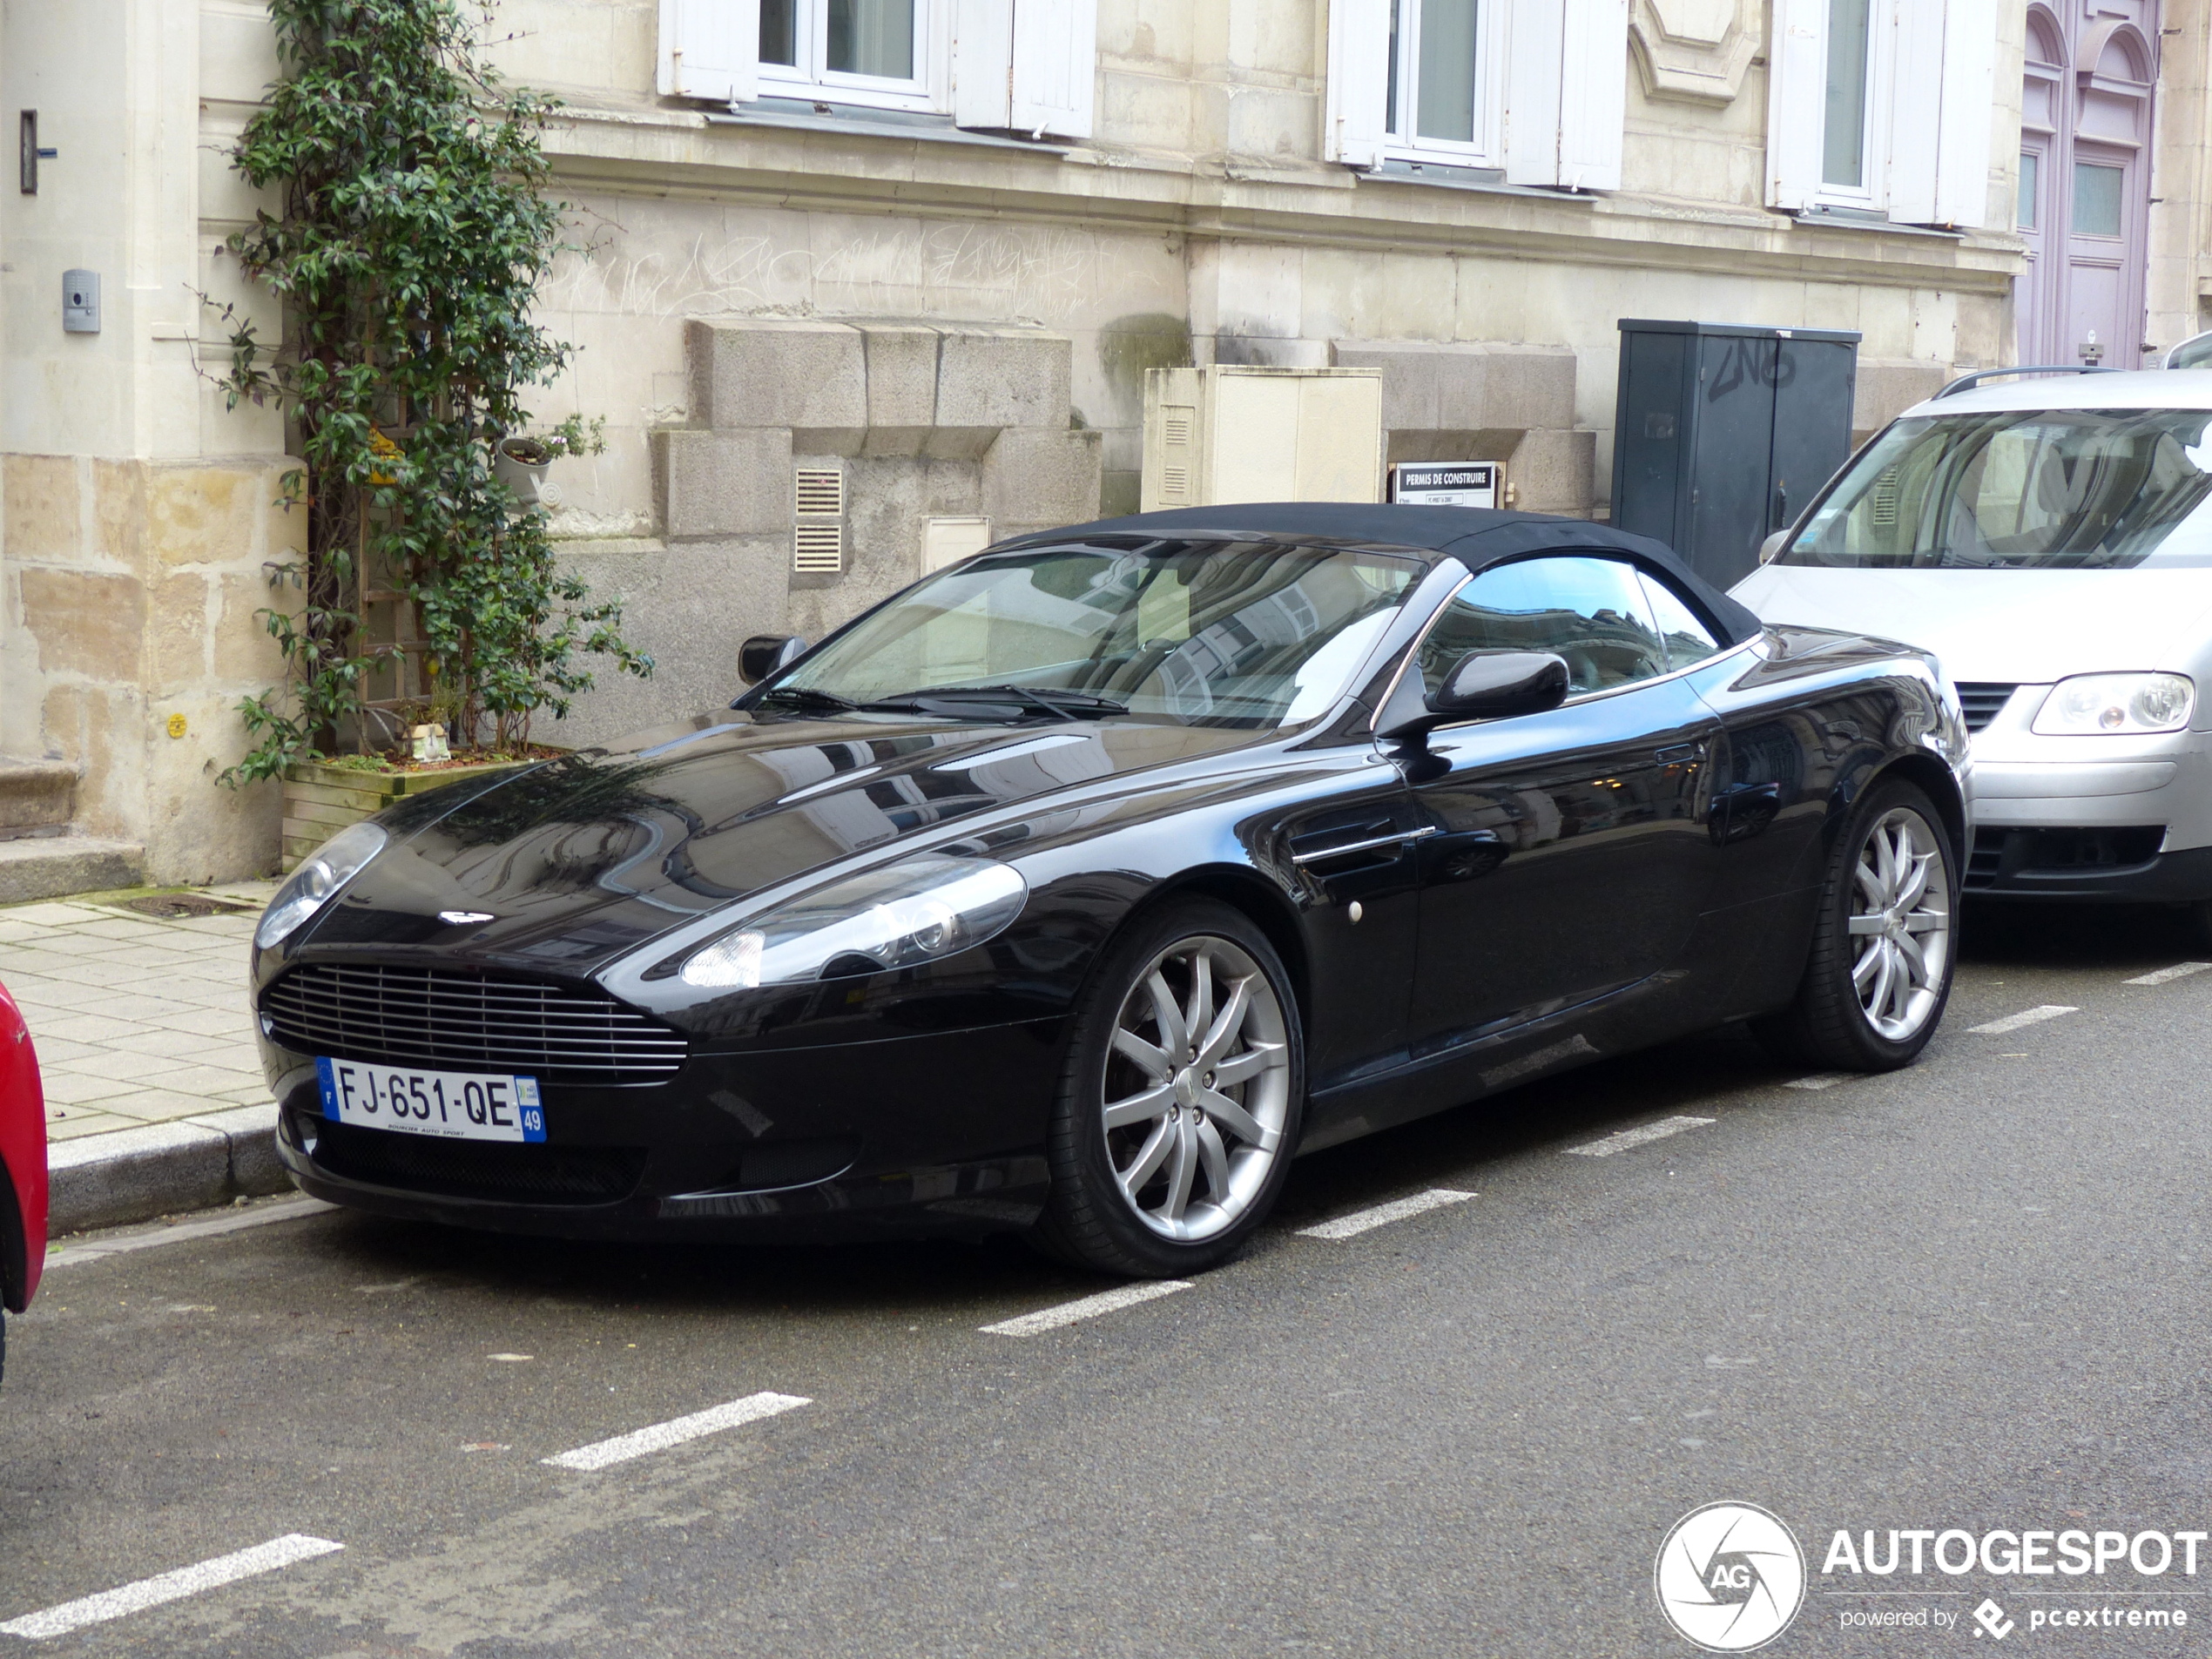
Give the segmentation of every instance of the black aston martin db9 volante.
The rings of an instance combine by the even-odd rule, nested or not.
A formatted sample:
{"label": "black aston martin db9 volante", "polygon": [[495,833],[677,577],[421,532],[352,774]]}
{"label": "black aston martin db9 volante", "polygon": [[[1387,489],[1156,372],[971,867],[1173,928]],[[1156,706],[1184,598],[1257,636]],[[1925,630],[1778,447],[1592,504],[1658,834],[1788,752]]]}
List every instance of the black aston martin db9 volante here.
{"label": "black aston martin db9 volante", "polygon": [[256,935],[253,995],[288,1167],[310,1194],[399,1217],[575,1236],[811,1236],[1024,1228],[1063,1257],[1125,1275],[1184,1274],[1222,1260],[1267,1216],[1291,1157],[1592,1060],[1737,1019],[1811,1064],[1873,1070],[1909,1063],[1944,1009],[1967,812],[1963,724],[1932,661],[1907,646],[1835,633],[1764,627],[1655,543],[1583,523],[1460,509],[1306,503],[1191,509],[1115,520],[1005,543],[911,586],[815,645],[757,637],[741,653],[749,689],[727,710],[402,805],[333,838],[277,894]]}

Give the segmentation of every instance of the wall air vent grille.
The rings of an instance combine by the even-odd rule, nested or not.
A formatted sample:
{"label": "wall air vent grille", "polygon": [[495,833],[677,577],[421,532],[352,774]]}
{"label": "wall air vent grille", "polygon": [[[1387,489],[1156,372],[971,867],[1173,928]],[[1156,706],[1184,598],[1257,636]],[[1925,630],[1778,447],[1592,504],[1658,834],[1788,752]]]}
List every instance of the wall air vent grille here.
{"label": "wall air vent grille", "polygon": [[842,571],[844,554],[844,527],[838,523],[800,523],[795,529],[793,570],[801,573],[835,573]]}
{"label": "wall air vent grille", "polygon": [[1188,497],[1189,480],[1188,469],[1181,467],[1167,467],[1163,469],[1161,488],[1163,499],[1183,500]]}
{"label": "wall air vent grille", "polygon": [[1187,446],[1191,442],[1196,410],[1187,407],[1166,407],[1162,409],[1162,439],[1166,444]]}
{"label": "wall air vent grille", "polygon": [[841,470],[835,469],[800,468],[796,471],[796,510],[801,516],[841,516],[845,510],[845,477]]}

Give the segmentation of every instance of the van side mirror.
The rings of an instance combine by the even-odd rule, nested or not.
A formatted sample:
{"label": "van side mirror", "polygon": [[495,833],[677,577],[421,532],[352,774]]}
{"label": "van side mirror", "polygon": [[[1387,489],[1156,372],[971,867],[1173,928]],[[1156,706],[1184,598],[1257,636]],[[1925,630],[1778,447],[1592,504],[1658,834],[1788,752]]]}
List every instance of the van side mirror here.
{"label": "van side mirror", "polygon": [[806,642],[799,637],[766,635],[748,637],[740,646],[738,670],[741,680],[748,685],[756,685],[796,659],[806,649]]}
{"label": "van side mirror", "polygon": [[1505,718],[1548,711],[1564,702],[1571,685],[1566,661],[1552,652],[1480,650],[1466,653],[1452,667],[1436,692],[1422,695],[1422,679],[1411,664],[1378,725],[1377,734],[1386,739],[1419,738],[1438,725],[1459,720]]}
{"label": "van side mirror", "polygon": [[1789,539],[1790,530],[1786,529],[1774,532],[1766,537],[1761,545],[1758,553],[1758,563],[1763,566],[1771,562],[1779,554]]}

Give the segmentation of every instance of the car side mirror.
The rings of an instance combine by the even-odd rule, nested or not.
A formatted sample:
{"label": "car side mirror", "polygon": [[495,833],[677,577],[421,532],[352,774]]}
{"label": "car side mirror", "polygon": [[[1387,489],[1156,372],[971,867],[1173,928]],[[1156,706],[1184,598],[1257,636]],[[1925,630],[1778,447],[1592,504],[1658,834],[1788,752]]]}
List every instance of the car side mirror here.
{"label": "car side mirror", "polygon": [[746,638],[740,647],[738,671],[741,680],[748,685],[756,685],[796,659],[806,649],[805,640],[794,636],[762,635]]}
{"label": "car side mirror", "polygon": [[1455,662],[1436,692],[1422,695],[1420,678],[1411,664],[1378,725],[1378,735],[1387,739],[1417,739],[1438,725],[1460,720],[1506,718],[1548,711],[1562,704],[1570,690],[1570,676],[1566,661],[1552,652],[1480,650],[1467,653]]}
{"label": "car side mirror", "polygon": [[1774,532],[1766,537],[1761,545],[1758,553],[1758,563],[1763,566],[1771,562],[1778,555],[1788,540],[1791,532],[1787,528]]}

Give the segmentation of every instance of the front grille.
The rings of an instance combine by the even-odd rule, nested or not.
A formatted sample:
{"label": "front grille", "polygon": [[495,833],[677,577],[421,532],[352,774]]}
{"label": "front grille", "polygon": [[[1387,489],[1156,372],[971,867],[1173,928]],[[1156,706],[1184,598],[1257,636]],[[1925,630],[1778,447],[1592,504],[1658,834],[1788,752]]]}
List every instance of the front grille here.
{"label": "front grille", "polygon": [[1977,830],[1968,860],[1965,885],[1969,891],[1994,886],[2000,873],[2007,840],[2007,831],[1982,828]]}
{"label": "front grille", "polygon": [[636,1190],[645,1165],[644,1149],[487,1143],[447,1140],[313,1120],[307,1126],[314,1163],[334,1176],[383,1187],[453,1197],[552,1204],[590,1204],[618,1202]]}
{"label": "front grille", "polygon": [[606,1085],[658,1082],[678,1071],[687,1056],[683,1035],[592,988],[451,969],[314,962],[294,968],[271,984],[260,1001],[274,1041],[303,1054],[414,1067],[530,1074],[550,1084]]}
{"label": "front grille", "polygon": [[1980,732],[1990,725],[2009,700],[2017,687],[2015,684],[1961,682],[1957,686],[1966,725],[1970,733]]}
{"label": "front grille", "polygon": [[2163,826],[2068,828],[1983,828],[1977,831],[1964,885],[1969,892],[2009,884],[2022,876],[2094,876],[2103,872],[2140,868],[2157,857],[2167,831]]}

